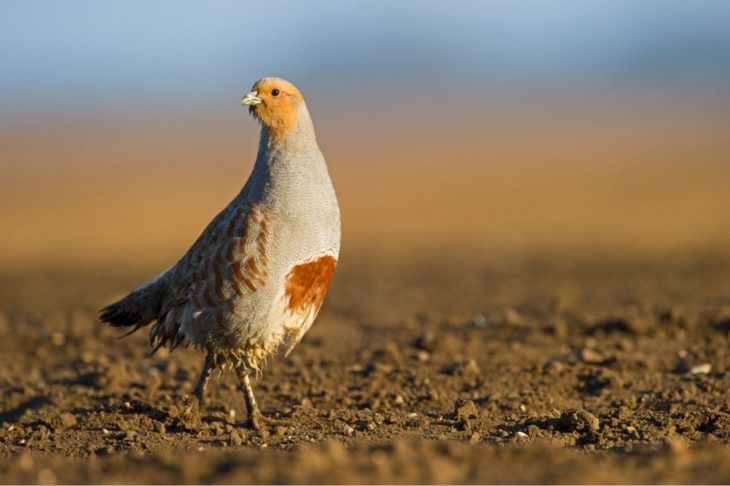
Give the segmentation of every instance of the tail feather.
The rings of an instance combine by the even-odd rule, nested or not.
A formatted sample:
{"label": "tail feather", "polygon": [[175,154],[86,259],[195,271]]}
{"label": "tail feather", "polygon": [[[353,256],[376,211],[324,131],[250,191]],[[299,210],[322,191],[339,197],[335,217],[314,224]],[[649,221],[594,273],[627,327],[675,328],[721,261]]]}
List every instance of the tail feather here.
{"label": "tail feather", "polygon": [[124,336],[128,335],[158,319],[166,295],[164,282],[160,279],[156,280],[137,289],[118,301],[103,308],[100,312],[100,320],[109,324],[114,327],[134,327],[131,331]]}

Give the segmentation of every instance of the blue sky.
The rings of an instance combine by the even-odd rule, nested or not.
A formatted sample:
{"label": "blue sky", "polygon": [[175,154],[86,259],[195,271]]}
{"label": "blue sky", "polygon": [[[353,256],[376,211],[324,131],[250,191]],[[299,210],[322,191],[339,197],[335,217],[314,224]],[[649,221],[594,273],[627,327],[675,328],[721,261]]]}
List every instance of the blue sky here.
{"label": "blue sky", "polygon": [[31,117],[47,114],[114,112],[163,109],[171,104],[210,110],[239,97],[257,77],[271,74],[286,77],[305,87],[325,83],[328,93],[381,97],[403,92],[451,97],[522,95],[539,97],[572,90],[601,92],[619,89],[671,89],[679,94],[706,93],[715,96],[729,93],[730,77],[730,2],[717,0],[673,1],[586,0],[463,2],[270,1],[264,2],[122,1],[1,1],[0,6],[0,118]]}

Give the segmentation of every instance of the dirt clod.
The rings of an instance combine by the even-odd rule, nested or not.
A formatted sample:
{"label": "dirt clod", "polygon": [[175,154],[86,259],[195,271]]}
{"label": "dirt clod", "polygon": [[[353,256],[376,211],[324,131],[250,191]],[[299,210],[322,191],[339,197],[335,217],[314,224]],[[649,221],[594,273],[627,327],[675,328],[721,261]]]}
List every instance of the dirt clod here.
{"label": "dirt clod", "polygon": [[62,412],[64,413],[59,414],[57,422],[60,427],[66,429],[71,428],[77,425],[77,421],[76,417],[72,414],[67,412]]}
{"label": "dirt clod", "polygon": [[560,423],[563,430],[570,432],[597,431],[600,427],[600,421],[596,416],[585,410],[568,410],[563,412],[560,418]]}

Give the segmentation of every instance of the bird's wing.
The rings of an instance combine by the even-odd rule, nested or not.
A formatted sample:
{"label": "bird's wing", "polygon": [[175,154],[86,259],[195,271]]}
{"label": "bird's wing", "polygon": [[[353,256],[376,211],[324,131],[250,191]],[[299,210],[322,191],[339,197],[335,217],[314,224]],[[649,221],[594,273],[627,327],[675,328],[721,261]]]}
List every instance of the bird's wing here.
{"label": "bird's wing", "polygon": [[241,306],[242,301],[248,300],[267,282],[269,262],[269,250],[271,231],[270,214],[258,205],[250,203],[233,203],[215,218],[174,268],[169,285],[170,292],[160,320],[151,333],[151,341],[159,346],[168,344],[173,347],[182,342],[183,338],[180,328],[186,319],[197,318],[202,312],[204,320],[218,326],[220,336],[226,336],[231,331],[229,323]]}

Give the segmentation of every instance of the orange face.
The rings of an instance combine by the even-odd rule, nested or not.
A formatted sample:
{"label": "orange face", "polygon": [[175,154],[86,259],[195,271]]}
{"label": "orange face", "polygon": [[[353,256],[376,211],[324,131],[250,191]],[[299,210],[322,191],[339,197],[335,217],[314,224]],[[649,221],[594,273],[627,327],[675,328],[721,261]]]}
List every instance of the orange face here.
{"label": "orange face", "polygon": [[268,128],[272,136],[281,141],[296,122],[299,104],[303,102],[302,96],[295,86],[284,80],[277,78],[263,78],[255,83],[251,92],[244,96],[242,104],[249,106],[250,113],[259,120],[262,125]]}

